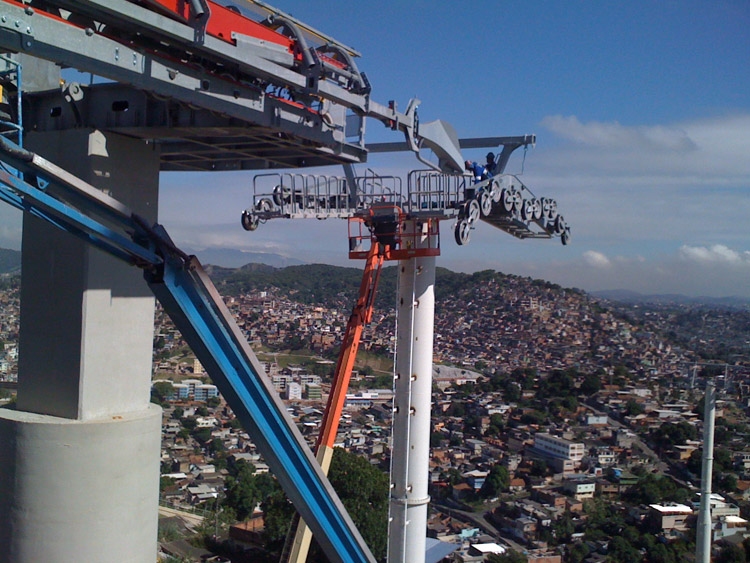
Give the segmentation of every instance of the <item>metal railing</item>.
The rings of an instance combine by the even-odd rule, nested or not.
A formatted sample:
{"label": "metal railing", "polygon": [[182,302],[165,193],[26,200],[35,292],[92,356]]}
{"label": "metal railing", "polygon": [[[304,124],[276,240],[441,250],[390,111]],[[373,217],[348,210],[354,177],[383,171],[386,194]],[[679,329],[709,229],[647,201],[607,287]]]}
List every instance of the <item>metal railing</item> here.
{"label": "metal railing", "polygon": [[374,174],[354,177],[354,190],[350,190],[346,178],[337,176],[290,173],[267,173],[256,175],[253,180],[253,192],[252,207],[247,210],[261,221],[279,217],[314,217],[318,218],[350,216],[357,212],[383,203],[399,205],[403,199],[402,178],[394,176],[381,176]]}

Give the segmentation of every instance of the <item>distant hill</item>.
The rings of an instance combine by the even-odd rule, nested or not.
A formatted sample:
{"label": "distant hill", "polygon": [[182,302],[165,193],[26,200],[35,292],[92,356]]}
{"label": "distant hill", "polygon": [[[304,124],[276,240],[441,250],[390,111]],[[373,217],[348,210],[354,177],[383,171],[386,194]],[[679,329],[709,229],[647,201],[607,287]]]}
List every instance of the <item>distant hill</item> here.
{"label": "distant hill", "polygon": [[21,252],[19,251],[7,249],[0,249],[0,274],[8,274],[20,272],[21,266]]}
{"label": "distant hill", "polygon": [[[323,264],[308,264],[276,268],[263,264],[247,264],[239,269],[209,267],[209,273],[222,294],[233,295],[275,287],[287,293],[296,300],[305,303],[318,303],[328,306],[345,305],[348,309],[356,298],[364,270],[358,268],[342,267]],[[436,271],[436,298],[440,299],[457,291],[459,287],[472,285],[472,279],[478,274],[468,274],[458,273],[438,267]],[[384,267],[380,279],[376,302],[378,307],[391,307],[395,298],[397,271],[395,266]]]}
{"label": "distant hill", "polygon": [[590,294],[596,298],[630,304],[646,303],[657,304],[687,304],[700,305],[712,307],[722,307],[745,308],[750,307],[750,299],[735,296],[723,297],[718,297],[700,296],[694,297],[677,294],[643,294],[629,290],[619,289],[617,290],[608,290],[592,292]]}
{"label": "distant hill", "polygon": [[296,259],[287,257],[272,253],[252,252],[233,249],[213,247],[201,250],[185,249],[186,253],[196,255],[203,265],[209,264],[219,266],[226,268],[238,268],[252,263],[269,265],[278,268],[289,266],[305,264],[304,262]]}

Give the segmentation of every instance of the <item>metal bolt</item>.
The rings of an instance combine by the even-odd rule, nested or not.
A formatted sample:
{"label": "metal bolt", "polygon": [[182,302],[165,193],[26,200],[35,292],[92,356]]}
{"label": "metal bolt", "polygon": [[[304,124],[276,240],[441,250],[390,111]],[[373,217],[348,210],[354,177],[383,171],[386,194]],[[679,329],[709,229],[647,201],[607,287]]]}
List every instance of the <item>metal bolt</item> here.
{"label": "metal bolt", "polygon": [[136,66],[137,64],[137,54],[134,53],[133,56],[133,65]]}
{"label": "metal bolt", "polygon": [[94,32],[95,31],[91,28],[89,27],[85,29],[85,34],[90,37],[93,36]]}
{"label": "metal bolt", "polygon": [[17,20],[13,23],[15,23],[15,27],[20,27],[20,22],[21,21]]}
{"label": "metal bolt", "polygon": [[115,57],[114,57],[116,61],[119,61],[119,48],[115,48]]}
{"label": "metal bolt", "polygon": [[33,33],[32,32],[32,30],[30,26],[29,25],[26,29],[26,33],[29,34]]}
{"label": "metal bolt", "polygon": [[3,23],[7,22],[7,18],[4,14],[0,19],[2,22]]}
{"label": "metal bolt", "polygon": [[30,7],[27,6],[24,11],[25,11],[25,14],[30,16],[34,14],[34,10]]}

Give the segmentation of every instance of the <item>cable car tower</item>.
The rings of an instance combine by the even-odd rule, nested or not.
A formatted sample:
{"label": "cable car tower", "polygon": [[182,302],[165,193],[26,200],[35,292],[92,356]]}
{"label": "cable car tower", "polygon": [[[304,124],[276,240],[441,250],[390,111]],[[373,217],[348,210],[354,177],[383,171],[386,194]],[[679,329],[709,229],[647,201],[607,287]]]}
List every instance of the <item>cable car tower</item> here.
{"label": "cable car tower", "polygon": [[[434,295],[436,259],[440,254],[440,223],[452,222],[455,241],[460,245],[468,244],[472,230],[483,221],[519,239],[559,237],[565,245],[570,241],[570,230],[553,199],[536,197],[516,176],[503,173],[511,153],[518,147],[533,144],[535,136],[522,136],[472,140],[472,146],[503,146],[499,161],[499,174],[476,184],[470,175],[445,173],[436,169],[412,171],[408,174],[405,189],[401,178],[395,176],[355,175],[352,167],[345,167],[345,177],[275,172],[258,175],[254,178],[252,205],[242,212],[242,226],[251,232],[271,219],[338,218],[348,220],[349,258],[371,260],[377,248],[383,259],[398,261],[397,325],[390,488],[388,563],[424,562],[425,553],[428,495],[430,417],[435,300]],[[303,562],[306,556],[292,556],[288,561]]]}
{"label": "cable car tower", "polygon": [[[150,403],[154,294],[165,307],[259,448],[290,499],[309,522],[330,561],[363,562],[373,558],[197,260],[178,250],[157,222],[159,171],[272,170],[344,164],[345,177],[290,174],[256,176],[252,203],[241,220],[248,231],[274,218],[346,218],[349,222],[349,255],[364,259],[372,245],[387,247],[383,258],[399,261],[398,326],[391,489],[389,561],[410,563],[424,560],[434,303],[435,260],[440,251],[439,223],[453,220],[455,241],[464,245],[480,220],[520,238],[570,237],[553,200],[536,198],[517,177],[501,174],[513,149],[534,143],[533,136],[459,141],[452,127],[441,120],[420,124],[415,99],[400,113],[394,101],[382,106],[372,98],[369,80],[356,64],[357,51],[259,0],[0,0],[0,77],[3,132],[22,132],[16,144],[1,138],[0,199],[24,212],[18,406],[0,413],[0,505],[0,538],[13,559],[28,561],[100,561],[114,553],[124,561],[152,561],[156,545],[161,410]],[[410,150],[432,169],[413,172],[407,178],[357,177],[351,165],[365,162],[369,151]],[[503,145],[496,177],[476,184],[463,175],[461,149]],[[405,136],[396,146],[372,146],[365,143],[365,120],[370,117]],[[64,66],[110,80],[84,85],[61,79]],[[420,156],[423,149],[431,149],[439,160],[434,166]]]}

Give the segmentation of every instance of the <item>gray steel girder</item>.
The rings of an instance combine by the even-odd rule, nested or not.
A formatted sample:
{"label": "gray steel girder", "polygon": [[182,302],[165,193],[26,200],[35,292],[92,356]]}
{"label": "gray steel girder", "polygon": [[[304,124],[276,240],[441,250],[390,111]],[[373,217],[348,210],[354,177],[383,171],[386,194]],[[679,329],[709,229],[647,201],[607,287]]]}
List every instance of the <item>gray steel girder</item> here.
{"label": "gray steel girder", "polygon": [[161,99],[142,91],[115,83],[80,86],[81,100],[67,100],[58,90],[25,95],[25,123],[33,123],[36,131],[62,130],[81,127],[100,128],[160,143],[161,147],[162,170],[250,170],[355,163],[366,160],[366,151],[357,145],[341,144],[331,147],[316,143],[303,137],[305,125],[293,121],[282,128],[273,128],[248,122],[184,104],[172,99]]}
{"label": "gray steel girder", "polygon": [[[11,4],[1,3],[0,8],[0,49],[23,52],[37,57],[88,71],[186,105],[190,111],[177,104],[162,103],[162,113],[177,112],[181,119],[194,119],[193,115],[205,110],[203,119],[207,121],[209,112],[219,115],[218,122],[226,126],[233,119],[235,127],[253,125],[286,137],[287,141],[317,152],[319,163],[364,162],[367,154],[360,146],[347,143],[344,135],[345,119],[327,125],[320,115],[305,108],[269,95],[257,87],[207,73],[203,69],[178,61],[168,61],[125,45],[104,36]],[[107,106],[86,112],[90,116],[107,114]],[[150,111],[132,113],[143,117],[157,115]],[[107,119],[122,121],[126,117],[110,115]],[[259,60],[265,64],[290,72],[272,63]],[[164,25],[171,20],[159,17]],[[352,96],[340,88],[346,98]],[[154,138],[144,132],[141,137]],[[330,112],[337,117],[343,112]],[[44,127],[42,118],[37,128]],[[147,121],[136,126],[149,125]],[[126,2],[118,2],[137,7]]]}

